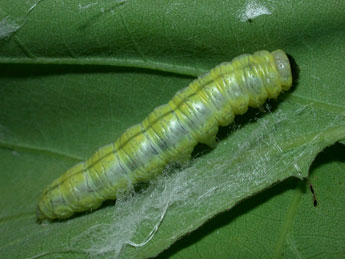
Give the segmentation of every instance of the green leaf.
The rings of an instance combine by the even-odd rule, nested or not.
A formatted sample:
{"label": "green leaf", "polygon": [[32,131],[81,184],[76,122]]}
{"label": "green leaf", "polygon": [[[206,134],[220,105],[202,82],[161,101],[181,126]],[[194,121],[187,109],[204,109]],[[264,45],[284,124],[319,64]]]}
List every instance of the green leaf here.
{"label": "green leaf", "polygon": [[[311,257],[322,258],[326,257],[335,258],[342,258],[345,250],[344,241],[345,226],[343,220],[345,216],[343,191],[345,187],[344,161],[345,146],[338,144],[327,149],[318,155],[310,170],[309,178],[304,181],[292,178],[277,185],[241,203],[229,211],[222,213],[188,236],[180,240],[158,258],[255,258],[259,257],[268,258],[304,258]],[[317,203],[315,205],[310,185],[312,187]]]}
{"label": "green leaf", "polygon": [[[344,153],[345,133],[345,96],[344,85],[345,23],[344,2],[315,1],[311,3],[295,1],[274,2],[268,1],[144,1],[25,1],[14,0],[1,3],[0,18],[0,186],[1,193],[0,236],[0,258],[48,256],[54,258],[60,256],[72,258],[91,256],[142,258],[156,256],[183,236],[211,220],[207,225],[181,241],[161,256],[171,255],[185,242],[193,245],[175,255],[188,257],[191,250],[196,256],[211,257],[217,254],[222,257],[308,257],[316,255],[337,257],[344,254],[345,233],[342,225],[344,196],[342,192],[345,162],[343,156],[333,162],[331,158]],[[252,110],[240,117],[230,127],[221,129],[219,145],[213,150],[206,150],[201,146],[195,151],[204,151],[183,168],[168,170],[138,193],[119,198],[114,206],[112,202],[93,212],[79,215],[66,221],[37,224],[35,212],[40,193],[44,187],[75,163],[88,157],[99,147],[113,141],[127,128],[140,121],[155,107],[168,101],[176,91],[188,85],[192,78],[223,61],[227,61],[244,52],[249,53],[262,49],[273,50],[278,48],[285,50],[294,60],[295,81],[293,89],[277,100],[268,102],[264,111]],[[329,159],[317,158],[314,169],[307,183],[300,179],[308,177],[310,165],[320,151],[338,141],[342,141],[335,148],[325,149],[324,155]],[[308,185],[313,184],[319,205],[314,209]],[[158,230],[146,244],[136,248],[128,244],[145,242],[155,226]],[[222,227],[216,222],[230,214],[229,219]],[[207,226],[211,228],[206,235],[202,232]],[[232,209],[236,204],[253,196]],[[260,194],[256,193],[271,188]]]}

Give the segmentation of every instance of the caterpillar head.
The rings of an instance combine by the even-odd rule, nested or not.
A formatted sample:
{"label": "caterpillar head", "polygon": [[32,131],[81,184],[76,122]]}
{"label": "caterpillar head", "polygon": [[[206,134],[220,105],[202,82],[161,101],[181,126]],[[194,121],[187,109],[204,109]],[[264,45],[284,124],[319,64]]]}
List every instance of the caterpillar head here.
{"label": "caterpillar head", "polygon": [[276,65],[280,76],[282,87],[283,90],[285,91],[289,90],[292,85],[292,76],[289,59],[288,58],[284,51],[280,50],[276,50],[271,53],[275,60]]}

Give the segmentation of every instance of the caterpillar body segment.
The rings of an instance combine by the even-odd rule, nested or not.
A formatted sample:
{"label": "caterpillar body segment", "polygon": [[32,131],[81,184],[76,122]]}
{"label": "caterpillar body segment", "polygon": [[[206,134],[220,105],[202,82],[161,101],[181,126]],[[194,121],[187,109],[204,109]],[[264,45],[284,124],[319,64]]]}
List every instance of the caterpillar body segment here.
{"label": "caterpillar body segment", "polygon": [[76,212],[98,208],[104,200],[116,199],[116,194],[121,191],[126,191],[130,185],[149,180],[155,175],[161,172],[168,163],[182,161],[189,159],[195,145],[200,142],[212,147],[216,146],[216,136],[219,126],[225,126],[230,124],[236,115],[245,113],[249,107],[259,107],[269,98],[276,98],[281,92],[289,89],[292,84],[292,76],[289,61],[285,53],[281,50],[277,50],[270,53],[266,51],[258,51],[252,55],[244,54],[227,63],[222,63],[206,74],[193,81],[189,86],[177,92],[173,98],[167,104],[157,107],[140,123],[128,129],[113,143],[101,148],[87,160],[72,167],[46,188],[43,192],[38,206],[37,215],[40,220],[44,219],[67,218]]}

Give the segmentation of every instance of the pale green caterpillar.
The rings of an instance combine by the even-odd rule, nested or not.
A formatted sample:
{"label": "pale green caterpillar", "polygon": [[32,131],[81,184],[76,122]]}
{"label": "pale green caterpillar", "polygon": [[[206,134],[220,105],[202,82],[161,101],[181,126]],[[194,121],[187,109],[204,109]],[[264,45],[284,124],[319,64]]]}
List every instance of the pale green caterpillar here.
{"label": "pale green caterpillar", "polygon": [[169,103],[158,107],[152,112],[140,123],[126,130],[115,142],[101,148],[87,160],[74,166],[48,186],[43,192],[38,207],[37,214],[39,219],[69,218],[73,213],[98,208],[104,200],[115,199],[118,192],[126,190],[130,184],[134,184],[151,179],[154,175],[161,172],[168,163],[182,161],[190,157],[193,149],[199,141],[212,147],[216,144],[216,136],[219,126],[229,125],[233,120],[235,115],[245,113],[249,107],[261,107],[268,98],[276,98],[281,92],[289,89],[292,84],[292,75],[289,61],[285,53],[281,50],[277,50],[270,53],[266,51],[258,51],[252,55],[244,54],[234,59],[230,62],[221,64],[192,82],[189,86],[177,92]]}

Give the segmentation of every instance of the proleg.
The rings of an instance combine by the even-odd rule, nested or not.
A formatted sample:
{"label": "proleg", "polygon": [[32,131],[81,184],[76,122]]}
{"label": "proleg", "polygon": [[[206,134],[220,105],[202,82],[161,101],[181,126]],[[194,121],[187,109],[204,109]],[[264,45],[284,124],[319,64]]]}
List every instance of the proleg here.
{"label": "proleg", "polygon": [[78,164],[71,168],[45,188],[38,205],[37,214],[39,220],[46,219],[67,218],[73,215],[74,213],[98,208],[104,200],[115,199],[119,192],[125,192],[132,185],[149,180],[156,175],[162,172],[165,166],[172,162],[181,162],[189,159],[194,148],[199,143],[204,143],[213,148],[216,144],[216,136],[219,126],[225,126],[230,124],[236,115],[245,113],[249,107],[261,107],[268,98],[276,98],[283,91],[289,90],[292,85],[292,75],[289,60],[285,53],[280,49],[272,52],[264,51],[256,51],[253,55],[243,54],[229,62],[218,65],[208,73],[191,82],[189,86],[177,92],[173,98],[166,104],[156,108],[140,123],[128,129],[114,142],[101,148],[87,160]]}

